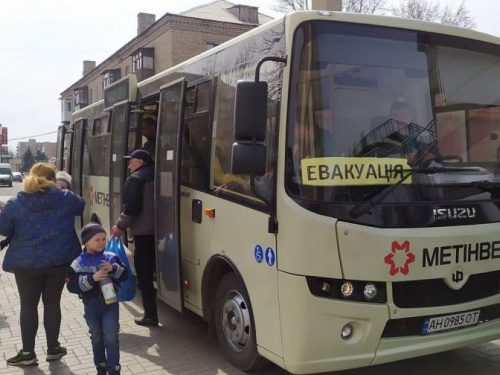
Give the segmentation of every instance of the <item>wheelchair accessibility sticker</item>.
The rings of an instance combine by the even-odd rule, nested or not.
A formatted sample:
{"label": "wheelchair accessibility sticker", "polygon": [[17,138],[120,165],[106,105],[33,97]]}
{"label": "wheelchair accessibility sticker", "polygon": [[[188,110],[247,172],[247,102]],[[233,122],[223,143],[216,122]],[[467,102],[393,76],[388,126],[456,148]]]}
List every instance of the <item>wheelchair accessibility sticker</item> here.
{"label": "wheelchair accessibility sticker", "polygon": [[271,247],[267,247],[265,251],[265,253],[261,245],[256,245],[254,249],[254,256],[257,263],[262,263],[265,259],[265,261],[270,267],[274,265],[276,261],[275,253],[273,249]]}
{"label": "wheelchair accessibility sticker", "polygon": [[254,256],[257,262],[260,263],[263,261],[264,257],[264,255],[262,247],[260,245],[256,245],[254,251]]}

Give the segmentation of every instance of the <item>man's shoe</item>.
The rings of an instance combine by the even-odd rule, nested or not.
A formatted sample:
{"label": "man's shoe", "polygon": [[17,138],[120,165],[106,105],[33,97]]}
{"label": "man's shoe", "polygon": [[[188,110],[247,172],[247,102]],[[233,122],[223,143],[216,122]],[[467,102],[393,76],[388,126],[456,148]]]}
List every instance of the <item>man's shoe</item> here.
{"label": "man's shoe", "polygon": [[106,364],[104,363],[100,363],[96,366],[97,374],[98,375],[107,375],[107,371]]}
{"label": "man's shoe", "polygon": [[67,349],[61,346],[59,346],[57,347],[52,349],[48,349],[47,351],[47,355],[46,360],[49,361],[53,361],[57,360],[61,358],[67,354]]}
{"label": "man's shoe", "polygon": [[121,366],[119,365],[115,366],[114,366],[108,369],[108,375],[120,375],[121,371]]}
{"label": "man's shoe", "polygon": [[22,350],[16,355],[17,356],[7,359],[7,363],[8,365],[17,366],[27,366],[36,365],[38,361],[38,360],[35,353],[33,352],[27,353],[29,354],[24,354]]}
{"label": "man's shoe", "polygon": [[157,318],[140,317],[136,317],[134,320],[137,325],[146,326],[157,326],[159,322]]}

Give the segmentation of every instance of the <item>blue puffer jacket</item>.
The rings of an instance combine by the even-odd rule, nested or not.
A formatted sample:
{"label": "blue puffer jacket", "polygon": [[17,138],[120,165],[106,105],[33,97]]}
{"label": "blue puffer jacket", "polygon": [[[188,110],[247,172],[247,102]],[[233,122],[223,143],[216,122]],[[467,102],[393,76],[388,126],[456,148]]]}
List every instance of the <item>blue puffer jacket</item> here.
{"label": "blue puffer jacket", "polygon": [[55,188],[51,188],[42,192],[34,193],[19,192],[16,197],[9,200],[0,214],[0,234],[11,238],[3,263],[3,269],[8,272],[22,271],[47,268],[68,265],[80,254],[81,249],[80,242],[74,228],[75,216],[82,214],[85,203],[81,197],[68,190],[62,190]]}

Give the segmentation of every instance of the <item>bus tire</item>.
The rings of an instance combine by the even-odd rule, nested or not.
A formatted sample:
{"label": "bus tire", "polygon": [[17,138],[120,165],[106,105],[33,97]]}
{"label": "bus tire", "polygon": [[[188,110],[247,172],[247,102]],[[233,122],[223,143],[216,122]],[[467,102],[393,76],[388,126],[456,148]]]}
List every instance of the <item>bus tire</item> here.
{"label": "bus tire", "polygon": [[256,339],[253,315],[251,308],[248,302],[249,298],[245,290],[234,273],[231,272],[224,275],[221,279],[217,287],[215,295],[214,320],[217,337],[221,351],[231,364],[243,371],[254,371],[260,369],[266,365],[267,361],[257,353]]}

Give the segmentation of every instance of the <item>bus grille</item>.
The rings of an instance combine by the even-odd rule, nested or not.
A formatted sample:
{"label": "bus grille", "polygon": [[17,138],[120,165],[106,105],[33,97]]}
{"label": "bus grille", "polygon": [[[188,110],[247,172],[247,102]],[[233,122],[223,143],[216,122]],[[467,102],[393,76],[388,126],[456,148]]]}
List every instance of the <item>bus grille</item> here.
{"label": "bus grille", "polygon": [[396,282],[392,284],[394,304],[401,308],[412,308],[442,306],[452,305],[476,300],[500,294],[500,271],[495,271],[487,273],[471,275],[465,285],[460,290],[453,290],[446,285],[443,279],[436,279],[401,282]]}
{"label": "bus grille", "polygon": [[[400,337],[422,335],[423,328],[426,317],[412,317],[414,318],[409,318],[389,320],[386,325],[382,334],[382,338]],[[480,308],[480,313],[479,324],[494,320],[500,318],[500,304],[498,304]]]}

